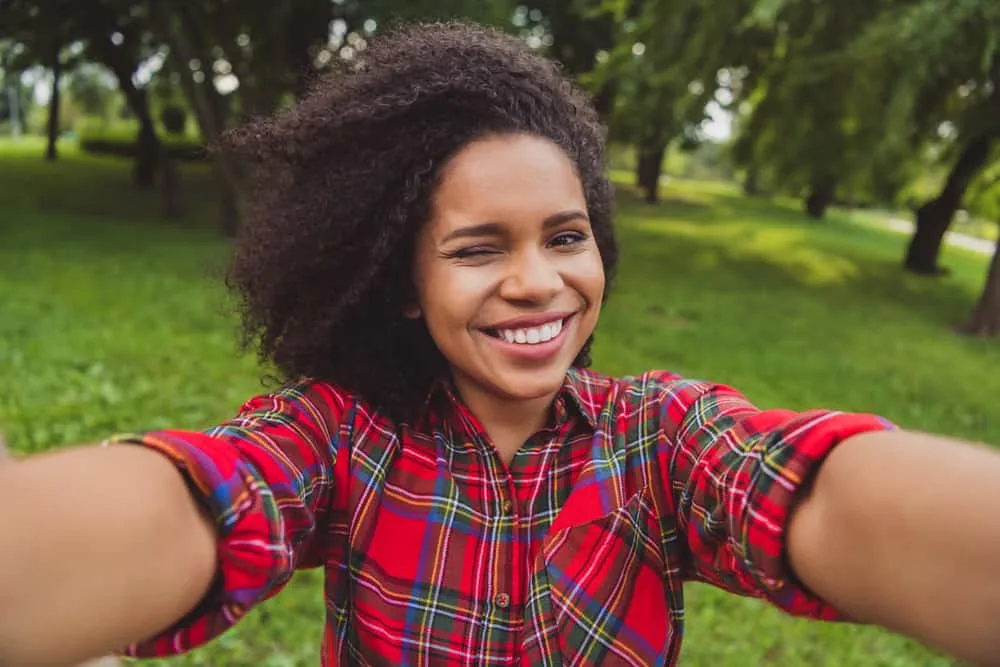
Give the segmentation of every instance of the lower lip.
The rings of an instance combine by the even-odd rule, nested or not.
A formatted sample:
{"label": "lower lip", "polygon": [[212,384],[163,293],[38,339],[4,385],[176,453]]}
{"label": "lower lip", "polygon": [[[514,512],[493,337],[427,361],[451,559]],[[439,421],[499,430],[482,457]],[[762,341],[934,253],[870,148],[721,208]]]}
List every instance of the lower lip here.
{"label": "lower lip", "polygon": [[526,361],[544,361],[554,356],[561,348],[566,337],[568,328],[573,320],[572,316],[565,320],[559,333],[553,338],[548,341],[535,344],[528,344],[510,343],[506,339],[493,336],[484,332],[479,332],[491,341],[507,354],[518,359]]}

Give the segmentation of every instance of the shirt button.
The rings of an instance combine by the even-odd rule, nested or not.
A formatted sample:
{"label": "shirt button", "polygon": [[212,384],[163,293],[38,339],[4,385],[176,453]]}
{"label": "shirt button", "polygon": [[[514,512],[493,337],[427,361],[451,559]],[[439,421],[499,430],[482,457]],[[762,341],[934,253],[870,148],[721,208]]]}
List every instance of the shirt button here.
{"label": "shirt button", "polygon": [[511,500],[505,500],[502,506],[503,514],[509,515],[513,513],[514,506]]}
{"label": "shirt button", "polygon": [[497,607],[502,609],[506,609],[510,606],[511,600],[509,595],[505,593],[500,593],[495,596],[494,601]]}

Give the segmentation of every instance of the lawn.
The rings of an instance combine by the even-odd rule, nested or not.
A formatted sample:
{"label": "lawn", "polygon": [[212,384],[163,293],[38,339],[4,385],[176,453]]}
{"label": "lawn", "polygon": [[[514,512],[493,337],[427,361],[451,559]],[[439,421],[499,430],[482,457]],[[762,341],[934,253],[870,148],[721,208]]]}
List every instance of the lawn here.
{"label": "lawn", "polygon": [[[901,274],[898,267],[905,237],[855,222],[840,212],[821,224],[806,221],[795,208],[760,200],[745,200],[728,185],[676,182],[665,190],[666,202],[654,207],[643,205],[627,186],[621,188],[618,220],[623,253],[617,284],[598,332],[595,355],[598,369],[617,374],[658,367],[736,385],[762,406],[827,407],[878,412],[903,425],[1000,444],[1000,420],[988,417],[1000,392],[1000,345],[956,336],[949,327],[969,311],[984,275],[986,258],[949,248],[943,261],[954,270],[950,279],[930,280]],[[14,451],[29,452],[102,438],[115,431],[166,427],[201,428],[231,415],[243,400],[262,388],[256,359],[237,353],[235,322],[217,278],[228,248],[212,227],[212,182],[203,166],[184,168],[186,219],[162,220],[159,195],[134,191],[123,163],[77,155],[70,149],[56,165],[42,162],[37,142],[0,145],[0,382],[0,425]],[[878,629],[794,621],[760,603],[692,584],[688,597],[688,627],[681,664],[687,667],[717,665],[859,666],[950,665],[950,661]],[[319,572],[298,574],[288,589],[215,643],[167,665],[317,665],[323,613]]]}

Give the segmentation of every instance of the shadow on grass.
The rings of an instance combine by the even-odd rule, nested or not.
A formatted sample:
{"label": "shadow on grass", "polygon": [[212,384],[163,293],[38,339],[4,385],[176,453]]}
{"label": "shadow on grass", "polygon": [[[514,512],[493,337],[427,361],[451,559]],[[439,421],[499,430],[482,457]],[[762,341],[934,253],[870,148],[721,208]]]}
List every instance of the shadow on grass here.
{"label": "shadow on grass", "polygon": [[957,278],[929,278],[907,273],[900,266],[904,237],[847,223],[836,216],[817,224],[797,211],[760,200],[751,200],[736,196],[712,195],[695,202],[689,197],[666,197],[659,205],[648,205],[627,189],[619,197],[619,236],[624,249],[622,273],[632,280],[669,279],[673,276],[697,280],[704,288],[753,292],[782,297],[811,296],[831,304],[859,302],[875,316],[884,308],[904,308],[921,319],[947,328],[962,320],[971,309],[979,288]]}
{"label": "shadow on grass", "polygon": [[167,220],[164,215],[164,197],[159,187],[146,189],[135,187],[131,177],[131,161],[127,159],[82,154],[69,142],[63,143],[59,160],[48,163],[38,151],[24,149],[0,151],[0,210],[6,212],[4,227],[19,224],[18,214],[30,213],[78,216],[84,226],[88,217],[112,217],[135,223],[151,223],[181,227],[215,229],[219,219],[220,190],[208,164],[184,164],[179,169],[179,194],[182,217]]}

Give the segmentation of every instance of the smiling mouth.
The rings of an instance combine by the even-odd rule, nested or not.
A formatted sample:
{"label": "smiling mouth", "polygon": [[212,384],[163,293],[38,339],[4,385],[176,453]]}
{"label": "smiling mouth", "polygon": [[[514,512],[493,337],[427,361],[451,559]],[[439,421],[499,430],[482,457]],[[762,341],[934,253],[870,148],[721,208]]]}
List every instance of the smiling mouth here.
{"label": "smiling mouth", "polygon": [[558,337],[573,315],[540,326],[510,329],[481,329],[485,334],[512,344],[537,345],[548,342]]}

